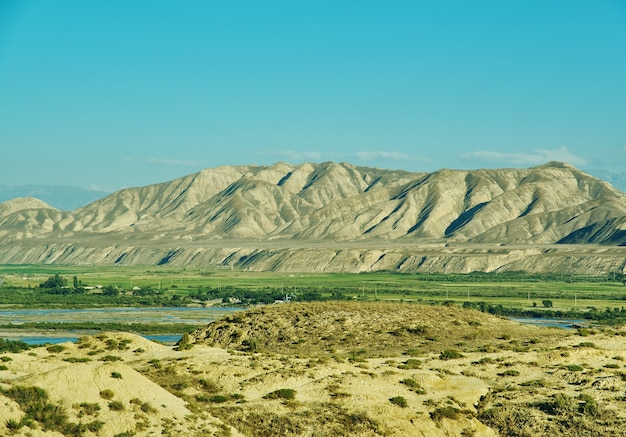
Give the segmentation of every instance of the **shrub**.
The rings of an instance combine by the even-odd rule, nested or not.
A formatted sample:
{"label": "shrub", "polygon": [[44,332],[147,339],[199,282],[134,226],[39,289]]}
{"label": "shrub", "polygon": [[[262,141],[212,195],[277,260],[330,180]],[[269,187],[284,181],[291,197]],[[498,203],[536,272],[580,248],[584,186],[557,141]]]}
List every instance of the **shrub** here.
{"label": "shrub", "polygon": [[574,347],[589,348],[597,348],[597,346],[592,342],[582,342],[577,345]]}
{"label": "shrub", "polygon": [[597,417],[600,413],[600,408],[597,402],[594,398],[589,395],[583,394],[579,394],[578,398],[581,402],[578,409],[581,414]]}
{"label": "shrub", "polygon": [[444,407],[438,408],[430,413],[430,418],[434,421],[439,421],[445,418],[450,419],[455,419],[464,412],[456,407],[450,406],[446,406]]}
{"label": "shrub", "polygon": [[0,356],[0,361],[5,362],[12,361],[12,358],[8,356]]}
{"label": "shrub", "polygon": [[539,379],[535,380],[530,380],[525,382],[519,383],[520,386],[527,387],[545,387],[547,386],[547,382],[543,379]]}
{"label": "shrub", "polygon": [[114,393],[112,390],[106,389],[99,392],[100,396],[100,397],[106,400],[109,400],[113,398],[114,397]]}
{"label": "shrub", "polygon": [[109,355],[107,355],[103,357],[102,356],[101,361],[109,362],[120,361],[123,359],[121,357],[117,356]]}
{"label": "shrub", "polygon": [[8,366],[4,365],[0,365],[0,371],[4,371],[9,369]]}
{"label": "shrub", "polygon": [[269,393],[263,396],[264,399],[280,399],[291,400],[295,398],[296,392],[296,391],[292,389],[282,388]]}
{"label": "shrub", "polygon": [[498,374],[500,376],[517,376],[521,373],[518,371],[513,369],[509,369],[505,371]]}
{"label": "shrub", "polygon": [[102,429],[105,424],[105,422],[97,420],[95,421],[93,421],[87,424],[87,429],[92,432],[95,433]]}
{"label": "shrub", "polygon": [[91,361],[91,359],[86,357],[68,357],[63,359],[64,361],[72,363],[77,363],[81,362],[82,363]]}
{"label": "shrub", "polygon": [[157,409],[147,402],[145,402],[141,404],[140,408],[142,412],[147,413],[153,413],[157,412]]}
{"label": "shrub", "polygon": [[22,351],[30,349],[31,347],[30,345],[24,342],[20,341],[6,340],[0,337],[0,352],[7,352],[18,353]]}
{"label": "shrub", "polygon": [[17,431],[23,427],[24,423],[15,419],[8,419],[5,423],[6,428],[13,433]]}
{"label": "shrub", "polygon": [[407,378],[400,381],[400,382],[405,385],[412,389],[412,390],[418,394],[425,394],[426,392],[421,386],[418,382],[413,379],[409,378]]}
{"label": "shrub", "polygon": [[47,351],[50,353],[59,353],[66,349],[65,346],[61,345],[52,345],[47,347]]}
{"label": "shrub", "polygon": [[204,379],[200,379],[197,381],[199,386],[206,391],[210,393],[215,393],[219,391],[219,386],[214,382],[210,380]]}
{"label": "shrub", "polygon": [[123,411],[125,408],[122,402],[118,401],[113,401],[108,404],[109,409],[113,411]]}
{"label": "shrub", "polygon": [[122,377],[121,373],[117,372],[111,372],[111,377],[117,379],[122,379]]}
{"label": "shrub", "polygon": [[407,359],[404,363],[398,366],[399,369],[417,369],[421,366],[422,362],[419,360],[412,358],[411,359]]}
{"label": "shrub", "polygon": [[407,400],[404,397],[398,396],[388,399],[393,404],[403,408],[409,407],[408,406]]}
{"label": "shrub", "polygon": [[462,358],[463,356],[462,354],[457,351],[453,350],[445,350],[440,353],[439,359],[442,360],[446,360]]}
{"label": "shrub", "polygon": [[553,415],[558,415],[572,412],[576,410],[576,402],[570,396],[560,393],[558,393],[553,396],[551,401],[546,401],[535,404],[536,407],[548,414]]}
{"label": "shrub", "polygon": [[574,364],[570,364],[572,365],[566,365],[565,368],[570,371],[581,371],[585,369],[582,366]]}
{"label": "shrub", "polygon": [[80,410],[79,417],[83,415],[89,415],[93,416],[97,415],[101,408],[99,404],[97,403],[88,403],[84,402],[77,405]]}
{"label": "shrub", "polygon": [[193,343],[191,343],[191,341],[190,337],[188,333],[185,333],[179,341],[174,349],[174,350],[181,351],[190,349],[193,347]]}
{"label": "shrub", "polygon": [[209,396],[208,400],[213,403],[223,403],[228,401],[230,399],[226,396],[222,395],[215,395],[210,397]]}

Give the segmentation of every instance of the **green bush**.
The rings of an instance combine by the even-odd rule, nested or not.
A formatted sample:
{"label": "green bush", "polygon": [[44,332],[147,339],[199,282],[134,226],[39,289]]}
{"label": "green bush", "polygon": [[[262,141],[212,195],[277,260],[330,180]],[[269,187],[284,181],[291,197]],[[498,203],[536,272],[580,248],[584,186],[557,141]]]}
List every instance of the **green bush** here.
{"label": "green bush", "polygon": [[117,372],[111,372],[111,377],[117,379],[122,379],[122,377],[121,373]]}
{"label": "green bush", "polygon": [[583,371],[584,369],[582,366],[574,364],[570,364],[572,365],[566,365],[565,368],[570,371]]}
{"label": "green bush", "polygon": [[210,393],[217,393],[220,389],[218,385],[214,382],[210,380],[204,379],[199,379],[197,382],[200,387],[204,390]]}
{"label": "green bush", "polygon": [[291,400],[295,398],[296,392],[296,391],[292,389],[282,388],[284,389],[279,389],[269,393],[262,397],[265,399],[280,399]]}
{"label": "green bush", "polygon": [[415,393],[420,394],[425,394],[426,392],[421,386],[418,382],[413,379],[409,378],[407,378],[400,381],[400,382],[405,385],[412,389]]}
{"label": "green bush", "polygon": [[6,428],[11,432],[14,433],[16,432],[24,426],[24,423],[15,419],[8,419],[5,423]]}
{"label": "green bush", "polygon": [[104,426],[105,422],[97,420],[96,420],[87,424],[87,429],[92,432],[96,433],[101,430]]}
{"label": "green bush", "polygon": [[419,360],[412,358],[411,359],[407,359],[403,364],[398,365],[398,368],[403,370],[410,369],[417,369],[421,366],[422,362]]}
{"label": "green bush", "polygon": [[88,403],[84,402],[77,405],[80,410],[79,417],[86,415],[96,416],[102,407],[97,403]]}
{"label": "green bush", "polygon": [[72,363],[82,363],[92,361],[90,358],[84,357],[68,357],[63,359],[64,361]]}
{"label": "green bush", "polygon": [[157,412],[157,409],[153,407],[150,403],[146,402],[143,402],[140,407],[141,411],[145,413],[153,413]]}
{"label": "green bush", "polygon": [[438,408],[430,413],[430,418],[434,421],[439,421],[445,418],[450,419],[456,419],[459,415],[463,414],[463,411],[455,407],[451,406],[447,406]]}
{"label": "green bush", "polygon": [[113,398],[114,397],[114,393],[112,390],[106,389],[99,392],[100,396],[100,397],[106,400],[109,400]]}
{"label": "green bush", "polygon": [[65,346],[61,345],[52,345],[47,347],[47,351],[50,353],[59,353],[65,350],[66,348]]}
{"label": "green bush", "polygon": [[107,355],[103,357],[102,356],[101,361],[108,362],[121,361],[122,359],[121,357],[117,356],[109,355]]}
{"label": "green bush", "polygon": [[118,401],[113,401],[108,404],[109,409],[113,411],[123,411],[125,408],[122,402]]}
{"label": "green bush", "polygon": [[409,407],[408,406],[407,400],[404,397],[398,396],[388,399],[393,404],[403,408]]}
{"label": "green bush", "polygon": [[445,350],[440,353],[439,359],[442,360],[446,360],[462,358],[463,356],[461,353],[455,350]]}
{"label": "green bush", "polygon": [[509,369],[505,371],[498,374],[500,376],[517,376],[521,373],[518,371],[513,369]]}
{"label": "green bush", "polygon": [[0,352],[5,352],[18,353],[22,351],[30,349],[32,347],[26,343],[21,341],[7,340],[0,338]]}

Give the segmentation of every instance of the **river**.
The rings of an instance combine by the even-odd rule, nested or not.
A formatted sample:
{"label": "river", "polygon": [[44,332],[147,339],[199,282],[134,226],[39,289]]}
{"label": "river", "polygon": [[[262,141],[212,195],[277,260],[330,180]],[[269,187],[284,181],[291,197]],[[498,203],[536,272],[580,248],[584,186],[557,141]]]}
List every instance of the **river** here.
{"label": "river", "polygon": [[[243,309],[235,307],[210,307],[206,308],[194,307],[156,307],[152,308],[134,307],[122,308],[64,309],[30,309],[4,310],[0,311],[0,324],[11,324],[18,325],[29,322],[50,322],[59,323],[86,322],[113,323],[139,323],[160,324],[183,323],[192,326],[205,325],[226,315]],[[96,333],[88,331],[65,330],[33,331],[7,329],[0,332],[0,338],[23,341],[30,344],[58,343],[77,340],[80,336]],[[144,335],[148,339],[172,344],[179,340],[183,332],[178,334]]]}

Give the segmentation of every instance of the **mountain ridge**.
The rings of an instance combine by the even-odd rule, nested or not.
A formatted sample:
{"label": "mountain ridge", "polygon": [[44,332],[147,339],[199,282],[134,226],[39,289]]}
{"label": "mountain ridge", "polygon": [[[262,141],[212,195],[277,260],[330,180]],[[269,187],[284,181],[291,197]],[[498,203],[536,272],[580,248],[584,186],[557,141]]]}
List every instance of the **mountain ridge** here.
{"label": "mountain ridge", "polygon": [[72,211],[78,208],[101,198],[111,193],[108,192],[62,185],[38,185],[32,184],[19,186],[7,185],[0,185],[0,202],[27,197],[36,198],[58,209],[66,211]]}
{"label": "mountain ridge", "polygon": [[[620,256],[620,246],[626,244],[626,195],[605,182],[564,163],[552,162],[526,169],[439,170],[431,173],[420,173],[355,166],[348,163],[292,164],[279,162],[269,166],[226,166],[207,169],[168,182],[121,190],[73,211],[61,211],[32,200],[0,202],[0,262],[138,263],[142,264],[175,263],[232,263],[254,269],[324,270],[351,243],[362,259],[370,249],[383,250],[387,257],[400,246],[414,253],[415,247],[463,245],[469,257],[475,251],[471,245],[520,246],[589,245],[595,252],[606,246]],[[356,267],[351,260],[341,268],[353,271],[393,267],[386,263]],[[509,259],[506,264],[492,262],[486,267],[470,261],[463,269],[511,268]],[[319,257],[294,255],[297,247],[317,248]],[[290,253],[291,261],[277,255]],[[292,262],[300,258],[300,268]]]}

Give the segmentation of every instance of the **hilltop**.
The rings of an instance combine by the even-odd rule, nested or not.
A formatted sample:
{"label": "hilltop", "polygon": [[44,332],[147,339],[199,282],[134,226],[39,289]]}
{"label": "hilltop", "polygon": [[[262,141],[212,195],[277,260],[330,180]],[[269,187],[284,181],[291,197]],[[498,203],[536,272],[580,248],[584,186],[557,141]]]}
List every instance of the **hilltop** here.
{"label": "hilltop", "polygon": [[429,174],[353,166],[347,163],[328,163],[316,164],[221,167],[206,170],[162,184],[125,189],[73,211],[63,211],[25,199],[0,204],[0,263],[128,264],[159,265],[225,265],[254,270],[311,271],[486,271],[500,270],[561,271],[590,274],[622,270],[624,253],[619,246],[626,244],[626,195],[612,186],[566,164],[553,162],[528,169],[440,170]]}

